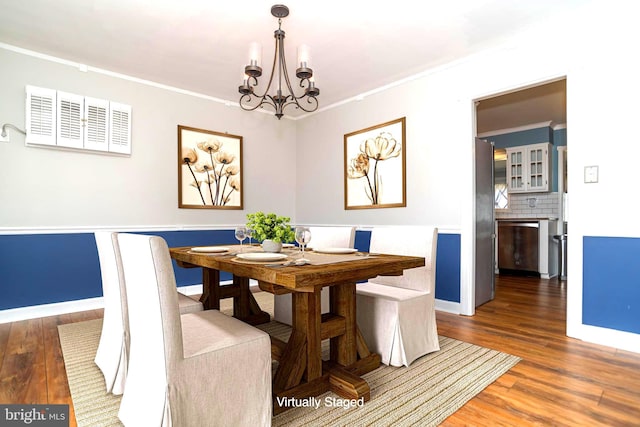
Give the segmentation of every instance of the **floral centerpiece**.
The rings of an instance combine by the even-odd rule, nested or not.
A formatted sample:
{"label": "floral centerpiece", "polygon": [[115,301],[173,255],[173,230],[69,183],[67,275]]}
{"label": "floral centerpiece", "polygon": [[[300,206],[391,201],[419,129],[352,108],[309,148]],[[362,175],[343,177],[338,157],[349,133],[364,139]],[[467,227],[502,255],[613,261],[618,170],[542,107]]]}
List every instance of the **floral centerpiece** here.
{"label": "floral centerpiece", "polygon": [[[282,247],[282,243],[293,242],[295,239],[295,234],[289,223],[290,219],[289,217],[278,216],[273,213],[266,214],[260,211],[259,212],[247,214],[247,222],[246,227],[253,230],[253,237],[258,241],[262,242],[264,250],[270,252],[279,252]],[[275,246],[270,246],[272,242],[276,244]]]}

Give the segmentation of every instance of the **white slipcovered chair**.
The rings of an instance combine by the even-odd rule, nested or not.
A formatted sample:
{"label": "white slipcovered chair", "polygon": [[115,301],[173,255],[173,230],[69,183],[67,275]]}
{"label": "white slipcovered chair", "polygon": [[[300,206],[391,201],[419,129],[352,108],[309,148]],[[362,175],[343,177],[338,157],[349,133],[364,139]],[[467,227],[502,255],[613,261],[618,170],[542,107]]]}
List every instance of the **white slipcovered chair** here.
{"label": "white slipcovered chair", "polygon": [[[104,314],[102,330],[98,349],[95,358],[95,362],[102,372],[104,377],[107,392],[119,395],[123,393],[126,379],[129,348],[129,332],[127,300],[119,248],[116,233],[112,232],[101,231],[94,234],[98,251],[102,282],[104,305]],[[181,313],[203,311],[203,304],[178,292],[180,309]]]}
{"label": "white slipcovered chair", "polygon": [[271,344],[268,334],[239,320],[215,310],[209,310],[184,314],[179,313],[174,272],[166,242],[160,237],[122,233],[118,235],[129,307],[130,353],[127,381],[118,416],[125,426],[267,426],[271,424],[272,410],[271,365]]}
{"label": "white slipcovered chair", "polygon": [[371,350],[381,355],[382,364],[396,366],[408,366],[420,356],[439,350],[435,311],[435,275],[438,229],[433,227],[415,226],[408,227],[399,226],[395,227],[374,228],[371,235],[370,252],[400,255],[425,256],[425,266],[406,270],[402,276],[379,276],[364,283],[356,284],[357,321],[365,341]]}
{"label": "white slipcovered chair", "polygon": [[[308,248],[325,248],[329,247],[350,248],[354,248],[355,234],[355,227],[339,226],[314,226],[309,228],[311,232],[311,240]],[[274,295],[274,320],[290,325],[292,324],[292,301],[291,294],[285,294],[283,295]],[[328,312],[329,308],[329,287],[324,287],[321,293],[321,301],[322,313]]]}

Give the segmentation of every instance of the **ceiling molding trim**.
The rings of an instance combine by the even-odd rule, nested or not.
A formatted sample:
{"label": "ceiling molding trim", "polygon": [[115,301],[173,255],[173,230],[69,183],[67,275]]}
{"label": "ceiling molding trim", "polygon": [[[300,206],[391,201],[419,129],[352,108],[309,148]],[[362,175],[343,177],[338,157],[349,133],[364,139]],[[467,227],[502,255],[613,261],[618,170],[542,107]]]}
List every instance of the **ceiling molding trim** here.
{"label": "ceiling molding trim", "polygon": [[[466,63],[478,57],[484,56],[489,53],[514,48],[514,40],[505,42],[439,65],[429,67],[420,72],[390,83],[321,108],[313,112],[294,117],[286,115],[282,116],[287,119],[297,121],[314,115],[349,103],[362,101],[367,97],[393,88],[446,70]],[[48,55],[0,42],[0,48],[49,61],[73,67],[85,72],[89,71],[169,91],[212,101],[223,104],[228,107],[240,107],[238,102],[223,99],[151,81],[83,64]],[[260,109],[255,111],[265,114],[272,114],[270,110]]]}
{"label": "ceiling molding trim", "polygon": [[[17,53],[47,61],[76,68],[82,72],[92,72],[144,85],[161,89],[180,94],[208,100],[218,103],[223,104],[228,107],[239,107],[238,102],[226,100],[219,98],[175,87],[111,71],[68,60],[37,52],[0,42],[0,48]],[[258,112],[266,114],[271,114],[266,110],[255,110]],[[292,117],[284,115],[284,118],[292,119]]]}
{"label": "ceiling molding trim", "polygon": [[85,71],[87,66],[86,65],[52,56],[29,50],[15,46],[0,42],[0,48],[36,58],[69,66],[76,68],[80,70]]}
{"label": "ceiling molding trim", "polygon": [[238,103],[182,89],[159,83],[115,72],[60,58],[10,45],[4,43],[0,43],[0,48],[44,60],[76,68],[81,71],[85,72],[89,71],[100,74],[112,77],[162,89],[178,93],[205,99],[224,104],[230,106]]}

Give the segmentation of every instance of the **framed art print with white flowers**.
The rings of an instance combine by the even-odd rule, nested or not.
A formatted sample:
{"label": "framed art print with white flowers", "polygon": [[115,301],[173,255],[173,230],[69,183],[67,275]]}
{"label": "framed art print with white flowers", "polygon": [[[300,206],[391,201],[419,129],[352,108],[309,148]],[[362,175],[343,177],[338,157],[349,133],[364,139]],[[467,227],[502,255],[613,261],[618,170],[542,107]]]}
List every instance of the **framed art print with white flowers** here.
{"label": "framed art print with white flowers", "polygon": [[345,169],[344,179],[345,209],[359,209],[401,207],[406,207],[406,177],[405,166],[406,162],[405,143],[405,117],[344,135],[344,147]]}
{"label": "framed art print with white flowers", "polygon": [[229,134],[178,125],[178,202],[179,208],[211,209],[243,209],[242,176],[242,136],[238,136]]}

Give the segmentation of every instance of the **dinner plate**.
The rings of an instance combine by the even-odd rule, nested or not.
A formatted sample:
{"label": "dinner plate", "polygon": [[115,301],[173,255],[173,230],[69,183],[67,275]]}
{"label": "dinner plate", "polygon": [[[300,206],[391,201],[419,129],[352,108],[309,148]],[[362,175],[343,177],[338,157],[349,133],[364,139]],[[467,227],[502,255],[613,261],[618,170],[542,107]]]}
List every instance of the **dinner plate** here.
{"label": "dinner plate", "polygon": [[335,254],[351,254],[356,252],[359,250],[352,248],[347,248],[331,247],[327,247],[325,248],[313,248],[313,251],[318,253]]}
{"label": "dinner plate", "polygon": [[277,253],[259,252],[254,252],[250,253],[243,253],[237,254],[237,257],[241,259],[255,261],[276,261],[283,260],[287,258],[286,254]]}
{"label": "dinner plate", "polygon": [[283,243],[282,246],[284,248],[292,248],[296,246],[295,244],[287,243]]}
{"label": "dinner plate", "polygon": [[190,249],[192,252],[211,253],[218,253],[225,252],[229,250],[229,247],[219,246],[204,246],[200,247],[193,247]]}

